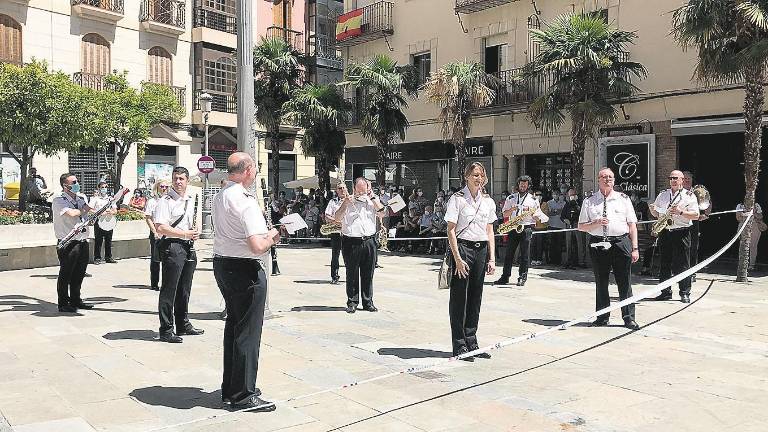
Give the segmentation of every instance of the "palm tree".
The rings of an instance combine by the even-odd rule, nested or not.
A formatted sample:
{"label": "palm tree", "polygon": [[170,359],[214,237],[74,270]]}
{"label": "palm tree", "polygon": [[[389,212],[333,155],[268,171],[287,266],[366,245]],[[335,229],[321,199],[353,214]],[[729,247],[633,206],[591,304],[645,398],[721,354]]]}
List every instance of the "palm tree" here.
{"label": "palm tree", "polygon": [[255,79],[254,90],[256,113],[256,119],[266,130],[266,136],[270,144],[271,154],[271,171],[275,196],[279,188],[279,144],[288,135],[280,133],[280,126],[284,111],[284,104],[289,101],[293,92],[302,85],[303,72],[301,65],[301,54],[279,37],[264,38],[255,46],[253,59]]}
{"label": "palm tree", "polygon": [[463,173],[466,162],[466,154],[465,141],[471,129],[473,112],[478,109],[490,105],[495,97],[495,90],[498,86],[498,79],[486,73],[483,65],[476,62],[455,62],[444,65],[439,71],[432,75],[424,87],[428,100],[441,108],[438,117],[442,124],[443,139],[450,142],[454,145],[457,161],[457,173]]}
{"label": "palm tree", "polygon": [[540,45],[540,52],[531,62],[524,66],[518,78],[524,83],[550,83],[543,93],[532,102],[529,112],[532,122],[546,134],[553,134],[566,120],[566,114],[570,116],[573,147],[571,177],[575,187],[581,194],[583,174],[584,156],[587,138],[593,138],[598,127],[615,121],[617,117],[616,109],[613,105],[617,98],[629,96],[639,89],[630,82],[631,76],[642,78],[647,74],[644,65],[628,61],[626,46],[637,37],[636,33],[614,29],[595,13],[583,13],[560,15],[545,30],[531,29],[531,38]]}
{"label": "palm tree", "polygon": [[284,105],[285,118],[304,129],[304,137],[301,144],[304,154],[315,158],[316,167],[318,175],[319,187],[327,193],[330,189],[329,169],[334,166],[343,155],[346,142],[345,133],[340,128],[346,121],[352,106],[344,99],[343,95],[335,85],[318,85],[310,84],[294,92],[292,99]]}
{"label": "palm tree", "polygon": [[[744,206],[751,210],[755,204],[755,193],[758,182],[762,133],[762,116],[764,101],[764,83],[766,76],[765,70],[768,59],[768,0],[691,0],[673,13],[673,34],[684,48],[694,47],[698,49],[698,62],[693,76],[705,83],[717,82],[722,83],[744,82],[745,92],[744,112],[745,128],[744,162],[745,190]],[[737,281],[748,281],[749,244],[754,225],[751,219],[740,240]]]}
{"label": "palm tree", "polygon": [[376,179],[379,186],[384,187],[386,180],[385,175],[387,159],[386,154],[391,144],[397,139],[404,140],[409,123],[403,110],[408,106],[406,96],[416,97],[418,87],[418,81],[415,69],[410,65],[399,65],[392,59],[385,55],[379,54],[374,56],[367,62],[360,64],[350,64],[346,72],[345,81],[339,84],[354,87],[362,97],[362,106],[364,111],[361,115],[360,129],[363,137],[375,143],[377,147],[377,170]]}

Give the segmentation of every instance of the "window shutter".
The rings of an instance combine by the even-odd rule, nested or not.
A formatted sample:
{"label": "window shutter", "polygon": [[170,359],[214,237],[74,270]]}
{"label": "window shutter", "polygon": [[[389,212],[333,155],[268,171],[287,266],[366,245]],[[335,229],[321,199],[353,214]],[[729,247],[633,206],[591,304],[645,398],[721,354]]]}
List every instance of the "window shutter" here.
{"label": "window shutter", "polygon": [[82,40],[82,64],[81,68],[83,73],[93,74],[103,76],[107,75],[110,71],[110,48],[108,42],[98,34],[91,33],[84,36]]}
{"label": "window shutter", "polygon": [[6,15],[0,15],[0,62],[6,62],[22,64],[22,32],[20,24],[10,17]]}
{"label": "window shutter", "polygon": [[154,83],[171,86],[173,82],[172,75],[172,57],[163,47],[153,47],[148,54],[148,81]]}

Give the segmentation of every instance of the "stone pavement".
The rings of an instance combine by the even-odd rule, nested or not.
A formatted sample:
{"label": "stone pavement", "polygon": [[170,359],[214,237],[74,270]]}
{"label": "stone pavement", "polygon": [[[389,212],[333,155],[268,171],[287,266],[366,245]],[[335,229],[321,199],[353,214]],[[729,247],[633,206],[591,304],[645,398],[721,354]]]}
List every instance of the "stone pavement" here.
{"label": "stone pavement", "polygon": [[[277,412],[228,414],[221,406],[219,392],[223,322],[217,317],[223,305],[213,279],[211,260],[201,260],[195,278],[190,309],[193,325],[207,330],[204,336],[187,337],[181,346],[157,342],[157,293],[148,289],[148,260],[131,258],[114,265],[88,266],[93,276],[84,282],[84,297],[98,306],[78,316],[61,316],[56,312],[55,268],[0,272],[0,431],[31,432],[142,431],[220,414],[218,418],[165,430],[181,432],[204,431],[512,431],[764,431],[768,416],[768,350],[767,279],[757,279],[749,285],[736,284],[720,276],[700,275],[689,307],[677,302],[642,302],[636,310],[641,331],[627,332],[614,312],[611,328],[578,326],[493,352],[493,359],[452,363],[436,369],[382,380],[278,405]],[[435,289],[439,260],[433,257],[382,256],[375,280],[376,313],[345,314],[344,285],[329,285],[329,252],[325,249],[287,247],[280,250],[281,276],[272,279],[271,308],[277,316],[265,323],[258,385],[268,399],[281,400],[431,362],[451,356],[447,307],[448,292]],[[525,288],[486,286],[479,332],[481,346],[539,330],[589,313],[595,305],[591,272],[535,268]],[[653,281],[635,278],[635,292]],[[211,254],[201,241],[201,259]]]}

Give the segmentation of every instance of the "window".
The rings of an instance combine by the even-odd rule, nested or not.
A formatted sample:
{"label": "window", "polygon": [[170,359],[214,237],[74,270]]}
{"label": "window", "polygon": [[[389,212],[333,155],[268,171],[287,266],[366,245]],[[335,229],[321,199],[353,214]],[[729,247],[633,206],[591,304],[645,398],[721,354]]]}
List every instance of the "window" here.
{"label": "window", "polygon": [[152,47],[148,53],[148,81],[154,83],[171,86],[173,82],[172,75],[172,57],[163,47]]}
{"label": "window", "polygon": [[485,49],[484,61],[485,69],[486,73],[493,74],[497,73],[501,71],[504,65],[504,59],[503,57],[506,45],[502,44],[503,45],[499,45],[487,46]]}
{"label": "window", "polygon": [[417,72],[418,84],[421,85],[425,83],[429,79],[431,68],[431,53],[423,53],[423,54],[412,55],[412,64]]}
{"label": "window", "polygon": [[292,0],[279,0],[273,4],[273,25],[277,27],[290,29],[291,27],[292,4]]}
{"label": "window", "polygon": [[108,167],[113,167],[115,162],[114,145],[95,147],[84,147],[76,152],[70,152],[68,155],[68,171],[77,176],[81,184],[81,191],[88,196],[97,188],[100,177],[103,176],[107,178],[110,188],[114,190],[113,180],[108,178]]}
{"label": "window", "polygon": [[204,4],[206,8],[229,14],[234,15],[236,14],[235,0],[204,0]]}
{"label": "window", "polygon": [[222,57],[216,60],[204,60],[204,66],[205,88],[207,90],[231,94],[234,93],[236,82],[236,67],[235,62],[230,58],[226,57]]}
{"label": "window", "polygon": [[0,62],[22,64],[22,34],[20,24],[10,17],[6,15],[0,15]]}
{"label": "window", "polygon": [[107,75],[110,71],[110,50],[109,43],[101,36],[95,33],[91,33],[84,36],[82,40],[81,51],[81,71],[85,73],[103,76]]}

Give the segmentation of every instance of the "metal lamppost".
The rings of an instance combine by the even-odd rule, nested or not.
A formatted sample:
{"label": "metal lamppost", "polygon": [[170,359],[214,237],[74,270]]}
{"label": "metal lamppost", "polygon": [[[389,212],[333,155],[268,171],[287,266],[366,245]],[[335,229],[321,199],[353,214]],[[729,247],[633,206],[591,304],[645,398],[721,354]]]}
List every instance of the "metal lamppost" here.
{"label": "metal lamppost", "polygon": [[[213,238],[211,210],[211,205],[209,193],[209,174],[206,172],[204,180],[202,218],[202,231],[200,237],[203,239],[208,239]],[[208,157],[209,143],[209,114],[212,110],[212,103],[213,97],[207,93],[202,93],[199,97],[200,106],[201,110],[204,114],[205,133],[204,144],[204,155]]]}

